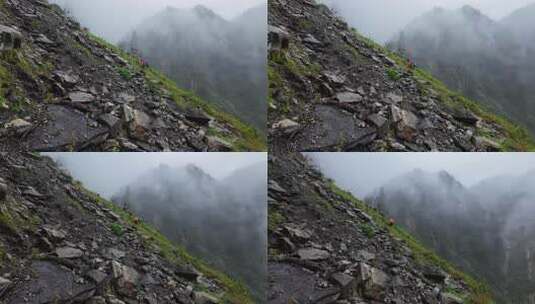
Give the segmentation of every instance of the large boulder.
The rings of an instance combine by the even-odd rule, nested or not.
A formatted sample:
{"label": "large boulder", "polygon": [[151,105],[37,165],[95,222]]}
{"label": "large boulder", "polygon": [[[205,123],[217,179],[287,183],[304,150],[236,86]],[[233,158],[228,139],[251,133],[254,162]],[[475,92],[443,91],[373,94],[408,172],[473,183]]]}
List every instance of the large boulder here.
{"label": "large boulder", "polygon": [[20,48],[22,45],[22,34],[18,31],[13,28],[2,25],[0,25],[0,51],[16,49]]}
{"label": "large boulder", "polygon": [[389,279],[388,275],[382,271],[376,268],[374,268],[364,263],[359,263],[357,270],[357,280],[359,284],[362,296],[368,299],[379,301],[383,300],[385,292]]}
{"label": "large boulder", "polygon": [[122,295],[132,298],[136,296],[137,292],[137,286],[140,280],[140,276],[138,272],[134,269],[125,265],[123,265],[116,261],[112,261],[112,266],[113,276],[118,292]]}

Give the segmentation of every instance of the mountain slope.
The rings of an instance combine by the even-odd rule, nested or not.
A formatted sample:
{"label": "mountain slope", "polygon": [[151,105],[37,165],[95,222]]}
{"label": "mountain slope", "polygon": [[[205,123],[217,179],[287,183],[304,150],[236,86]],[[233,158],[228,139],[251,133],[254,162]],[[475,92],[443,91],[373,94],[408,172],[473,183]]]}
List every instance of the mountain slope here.
{"label": "mountain slope", "polygon": [[269,7],[269,41],[270,49],[268,70],[270,85],[269,137],[278,149],[308,151],[340,150],[347,151],[427,151],[431,150],[452,151],[526,150],[534,147],[532,140],[523,129],[499,118],[458,94],[452,92],[422,70],[410,68],[407,62],[359,35],[331,12],[327,7],[308,0],[272,0]]}
{"label": "mountain slope", "polygon": [[209,101],[255,125],[260,130],[265,131],[266,121],[266,99],[267,94],[266,81],[266,32],[267,8],[265,4],[248,10],[234,20],[227,21],[206,7],[199,6],[189,9],[180,9],[169,7],[140,24],[134,31],[122,40],[121,45],[124,49],[136,52],[152,65],[159,68],[182,87],[190,89]]}
{"label": "mountain slope", "polygon": [[391,180],[367,198],[368,204],[378,208],[420,239],[427,245],[462,269],[486,280],[490,285],[498,303],[530,304],[533,298],[533,281],[535,244],[532,239],[535,234],[535,225],[531,216],[535,210],[532,199],[535,193],[531,190],[535,177],[533,173],[517,176],[500,176],[488,179],[471,188],[466,188],[446,172],[430,173],[418,170]]}
{"label": "mountain slope", "polygon": [[[67,17],[59,7],[42,1],[18,0],[2,0],[0,15],[2,42],[0,54],[0,121],[2,125],[0,144],[3,151],[27,150],[48,151],[80,150],[103,151],[159,151],[166,150],[179,151],[260,150],[265,149],[265,142],[256,131],[184,90],[179,89],[169,80],[153,69],[142,69],[138,58],[127,54],[92,35],[73,20]],[[9,45],[14,36],[18,43]]]}
{"label": "mountain slope", "polygon": [[533,135],[535,131],[535,117],[531,114],[535,108],[532,97],[535,93],[531,85],[535,79],[532,60],[534,45],[530,34],[535,32],[535,24],[525,19],[534,8],[527,7],[519,10],[501,22],[492,20],[474,8],[467,6],[456,10],[436,9],[416,19],[404,28],[388,45],[390,49],[406,54],[418,64],[446,83],[450,87],[465,94],[479,103],[527,127]]}
{"label": "mountain slope", "polygon": [[180,244],[190,252],[208,261],[213,265],[243,282],[249,287],[257,303],[263,303],[265,296],[265,254],[266,243],[265,226],[267,214],[265,205],[266,199],[266,179],[265,168],[258,167],[244,168],[245,172],[236,172],[230,180],[216,180],[195,165],[189,165],[182,168],[175,168],[161,166],[148,172],[114,196],[113,201],[120,205],[124,204],[137,215],[160,230],[169,239]]}
{"label": "mountain slope", "polygon": [[388,225],[389,221],[375,209],[369,207],[346,192],[342,191],[331,181],[322,176],[303,156],[294,154],[289,156],[275,155],[269,161],[269,227],[268,231],[269,249],[269,288],[268,303],[466,303],[493,303],[484,286],[460,272],[420,244],[416,239],[396,225]]}
{"label": "mountain slope", "polygon": [[179,247],[174,245],[152,228],[130,214],[85,189],[57,166],[51,159],[31,154],[1,154],[0,159],[0,300],[4,303],[107,303],[139,303],[209,303],[214,297],[234,303],[251,303],[244,288],[211,268]]}

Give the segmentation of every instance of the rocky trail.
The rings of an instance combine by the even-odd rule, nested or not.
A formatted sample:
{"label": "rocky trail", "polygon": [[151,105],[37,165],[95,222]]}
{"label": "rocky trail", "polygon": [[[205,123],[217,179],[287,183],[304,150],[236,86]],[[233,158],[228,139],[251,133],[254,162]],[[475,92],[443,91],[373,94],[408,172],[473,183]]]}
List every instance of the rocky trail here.
{"label": "rocky trail", "polygon": [[195,260],[181,249],[171,244],[157,232],[132,215],[125,212],[86,190],[55,164],[51,159],[30,154],[16,155],[0,154],[0,303],[12,304],[29,303],[41,304],[64,303],[109,304],[136,303],[150,304],[161,303],[194,303],[198,304],[221,303],[250,303],[246,295],[241,295],[236,286],[227,284],[229,279]]}
{"label": "rocky trail", "polygon": [[424,71],[410,65],[403,59],[358,34],[324,5],[319,5],[313,0],[272,0],[269,6],[269,64],[268,71],[270,83],[269,113],[270,141],[274,146],[273,150],[288,151],[482,151],[521,150],[534,149],[533,141],[525,130],[483,109],[478,105],[451,91]]}
{"label": "rocky trail", "polygon": [[265,142],[255,130],[234,118],[208,105],[197,97],[176,87],[173,83],[156,71],[140,64],[139,58],[125,53],[91,34],[63,12],[59,7],[40,0],[0,0],[0,148],[4,151],[211,151],[264,150]]}
{"label": "rocky trail", "polygon": [[454,304],[487,299],[488,295],[478,283],[461,273],[426,249],[397,226],[391,224],[374,209],[370,208],[335,186],[318,171],[301,154],[287,156],[274,156],[270,159],[269,202],[269,280],[268,303],[297,303],[301,304],[332,303],[418,303],[433,304],[443,303]]}

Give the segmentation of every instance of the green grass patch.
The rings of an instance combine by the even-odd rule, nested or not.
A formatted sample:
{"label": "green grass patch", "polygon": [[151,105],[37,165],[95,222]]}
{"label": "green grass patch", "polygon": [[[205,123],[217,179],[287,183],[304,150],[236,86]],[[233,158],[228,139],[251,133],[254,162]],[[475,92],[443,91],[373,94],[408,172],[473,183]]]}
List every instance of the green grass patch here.
{"label": "green grass patch", "polygon": [[375,231],[371,225],[367,224],[361,224],[360,227],[361,231],[370,239],[374,237],[375,235]]}
{"label": "green grass patch", "polygon": [[396,69],[390,68],[388,69],[387,70],[387,74],[391,80],[396,81],[400,80],[402,76]]}
{"label": "green grass patch", "polygon": [[426,247],[418,240],[398,225],[392,226],[388,224],[388,220],[377,210],[368,206],[363,202],[357,199],[350,193],[339,188],[333,181],[329,182],[331,190],[345,201],[352,204],[370,216],[377,225],[382,228],[387,229],[392,236],[403,241],[409,247],[413,254],[415,261],[422,265],[434,265],[444,270],[454,278],[464,281],[468,286],[471,292],[469,295],[464,295],[465,303],[472,304],[490,304],[494,303],[490,290],[487,284],[470,276],[459,270],[449,262],[439,256],[431,250]]}
{"label": "green grass patch", "polygon": [[3,209],[1,210],[0,211],[0,226],[1,226],[9,230],[10,232],[15,233],[18,231],[18,227],[16,223],[15,224],[15,220],[7,209]]}
{"label": "green grass patch", "polygon": [[276,231],[279,227],[282,222],[284,222],[284,216],[280,213],[272,208],[269,208],[268,219],[268,230],[272,232]]}
{"label": "green grass patch", "polygon": [[133,74],[132,73],[129,69],[124,67],[121,67],[117,69],[117,71],[121,76],[122,77],[126,80],[131,80],[133,78]]}
{"label": "green grass patch", "polygon": [[124,232],[123,228],[120,224],[116,223],[113,223],[110,228],[115,235],[120,237],[121,236],[125,233]]}

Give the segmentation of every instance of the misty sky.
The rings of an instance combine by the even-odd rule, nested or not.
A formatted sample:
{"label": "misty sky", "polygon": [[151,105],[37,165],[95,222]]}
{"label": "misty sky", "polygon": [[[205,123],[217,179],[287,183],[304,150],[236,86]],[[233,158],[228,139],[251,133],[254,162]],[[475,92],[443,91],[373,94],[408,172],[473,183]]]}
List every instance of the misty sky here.
{"label": "misty sky", "polygon": [[145,19],[155,14],[166,7],[171,6],[179,8],[189,8],[198,5],[203,5],[208,7],[213,10],[218,14],[227,19],[233,18],[250,8],[264,3],[268,0],[89,0],[50,0],[51,3],[55,3],[68,8],[71,13],[82,25],[87,27],[93,32],[114,43],[118,42],[131,30]]}
{"label": "misty sky", "polygon": [[487,178],[499,175],[519,175],[535,169],[535,153],[305,153],[314,159],[325,175],[333,179],[343,188],[351,191],[359,197],[363,198],[392,179],[415,169],[421,169],[431,172],[446,170],[465,186],[470,187]]}
{"label": "misty sky", "polygon": [[267,163],[267,153],[261,153],[42,153],[45,155],[50,156],[64,165],[71,173],[75,179],[82,181],[87,188],[100,194],[104,197],[109,198],[123,187],[135,181],[146,172],[162,164],[178,168],[191,164],[196,165],[216,179],[221,179],[229,175],[238,169],[258,163]]}
{"label": "misty sky", "polygon": [[505,17],[517,9],[535,2],[534,0],[511,0],[507,1],[499,0],[357,0],[319,0],[329,5],[336,7],[337,12],[347,20],[352,26],[357,28],[361,33],[373,38],[379,42],[384,43],[404,27],[415,18],[437,6],[452,9],[459,8],[467,4],[472,6],[480,10],[485,14],[494,19],[498,20]]}

